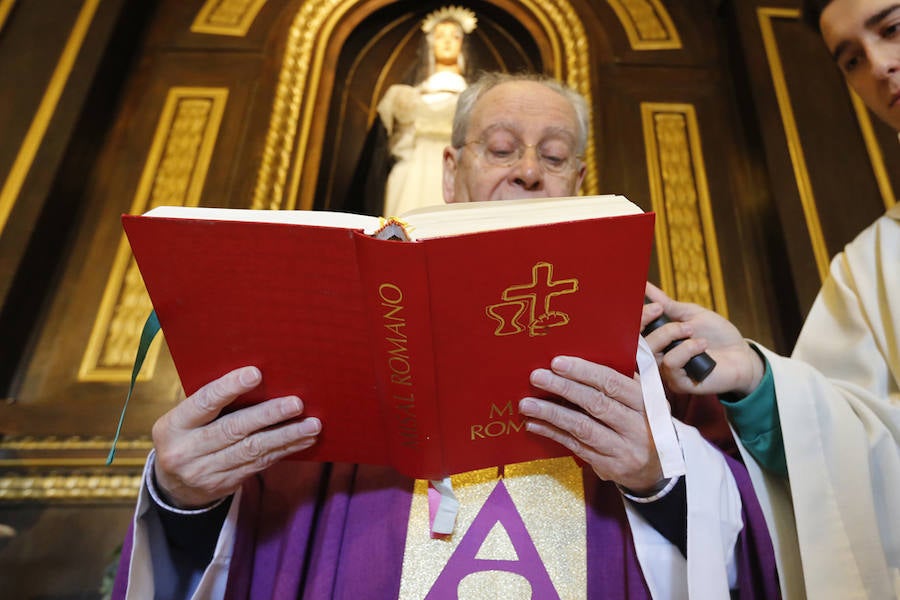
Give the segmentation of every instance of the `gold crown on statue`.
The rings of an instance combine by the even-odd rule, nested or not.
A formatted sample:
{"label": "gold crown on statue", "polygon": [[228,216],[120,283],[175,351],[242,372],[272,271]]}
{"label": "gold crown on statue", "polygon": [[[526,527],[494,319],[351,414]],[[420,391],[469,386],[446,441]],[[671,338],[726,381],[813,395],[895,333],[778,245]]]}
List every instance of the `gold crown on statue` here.
{"label": "gold crown on statue", "polygon": [[422,23],[421,30],[427,34],[431,32],[437,24],[446,21],[454,21],[460,26],[465,34],[470,34],[477,27],[477,19],[475,13],[467,8],[456,6],[446,6],[432,12],[426,16]]}

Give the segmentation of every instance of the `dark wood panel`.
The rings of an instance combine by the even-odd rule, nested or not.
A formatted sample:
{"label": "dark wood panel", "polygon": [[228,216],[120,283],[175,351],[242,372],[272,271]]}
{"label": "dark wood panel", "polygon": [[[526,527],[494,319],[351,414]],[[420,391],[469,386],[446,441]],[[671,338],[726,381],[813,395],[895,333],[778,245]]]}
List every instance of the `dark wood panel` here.
{"label": "dark wood panel", "polygon": [[[40,0],[21,0],[15,4],[15,12],[11,14],[0,37],[0,139],[5,140],[0,146],[0,182],[6,178],[24,139],[28,128],[65,47],[66,40],[83,4],[82,0],[60,0],[50,12]],[[36,44],[35,39],[42,39],[43,43]]]}
{"label": "dark wood panel", "polygon": [[[130,5],[115,1],[100,4],[81,46],[71,48],[78,55],[63,57],[59,53],[73,25],[73,21],[61,21],[57,29],[39,30],[40,22],[29,18],[32,3],[18,3],[0,39],[0,60],[28,68],[33,66],[29,57],[38,53],[45,36],[49,41],[45,46],[58,52],[51,68],[68,60],[75,60],[66,79],[64,69],[57,75],[59,84],[65,84],[55,108],[48,103],[49,112],[38,117],[36,111],[49,80],[42,69],[35,69],[32,79],[26,77],[14,84],[2,85],[4,96],[21,89],[30,110],[14,110],[11,114],[25,128],[33,122],[46,129],[42,136],[35,136],[27,147],[18,142],[3,145],[20,154],[28,171],[20,185],[5,188],[14,200],[8,221],[0,234],[0,335],[5,340],[0,349],[0,394],[7,394],[30,333],[37,321],[42,301],[52,288],[52,274],[65,250],[67,237],[77,219],[85,171],[89,170],[110,122],[108,117],[116,105],[118,86],[129,67],[136,41],[153,6],[152,2]],[[107,43],[119,49],[115,54],[105,53]],[[31,97],[36,88],[41,88],[41,98]],[[22,29],[25,38],[15,36]],[[35,273],[47,274],[35,278]]]}
{"label": "dark wood panel", "polygon": [[[694,107],[700,138],[700,143],[714,224],[729,317],[749,336],[771,345],[781,345],[780,327],[771,310],[771,278],[772,256],[760,239],[758,211],[768,195],[764,182],[757,179],[754,154],[747,150],[745,134],[735,116],[737,111],[733,104],[730,84],[712,69],[670,69],[646,67],[623,67],[601,71],[598,123],[602,161],[599,169],[602,191],[624,194],[647,210],[652,209],[647,159],[642,130],[641,102],[684,104]],[[658,283],[660,275],[655,261],[651,268],[650,278]]]}
{"label": "dark wood panel", "polygon": [[851,239],[883,212],[884,208],[846,86],[838,70],[833,67],[824,44],[802,22],[790,20],[774,20],[773,25],[793,110],[816,205],[829,255],[834,255]]}
{"label": "dark wood panel", "polygon": [[113,560],[131,519],[134,507],[129,503],[121,503],[117,506],[56,506],[24,505],[0,507],[0,523],[16,531],[13,537],[0,537],[0,587],[5,598],[16,599],[99,599],[104,573]]}
{"label": "dark wood panel", "polygon": [[[119,215],[130,211],[169,90],[178,86],[227,88],[229,93],[213,157],[204,180],[201,204],[215,206],[246,205],[243,199],[230,198],[233,179],[254,176],[254,162],[241,160],[246,118],[257,83],[260,61],[254,55],[217,53],[213,55],[165,53],[136,73],[114,129],[94,171],[86,194],[83,220],[72,245],[57,289],[12,404],[2,408],[8,431],[46,435],[78,432],[91,435],[111,435],[114,418],[124,398],[126,384],[78,381],[77,375],[122,235]],[[163,361],[154,380],[138,386],[131,417],[143,423],[129,435],[147,435],[151,423],[181,394],[170,362]],[[108,416],[77,424],[75,431],[68,410],[59,410],[61,403],[87,413]]]}

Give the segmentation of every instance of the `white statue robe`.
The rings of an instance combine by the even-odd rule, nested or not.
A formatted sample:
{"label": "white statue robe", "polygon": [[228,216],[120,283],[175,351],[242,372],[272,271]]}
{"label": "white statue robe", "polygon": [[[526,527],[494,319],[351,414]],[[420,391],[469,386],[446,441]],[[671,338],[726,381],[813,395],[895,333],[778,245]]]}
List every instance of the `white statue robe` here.
{"label": "white statue robe", "polygon": [[378,113],[388,133],[390,150],[396,161],[389,174],[386,186],[383,216],[398,216],[410,210],[424,206],[443,204],[442,185],[442,155],[444,148],[450,144],[452,123],[459,94],[466,88],[466,82],[461,76],[450,72],[437,72],[418,86],[392,85],[378,105]]}

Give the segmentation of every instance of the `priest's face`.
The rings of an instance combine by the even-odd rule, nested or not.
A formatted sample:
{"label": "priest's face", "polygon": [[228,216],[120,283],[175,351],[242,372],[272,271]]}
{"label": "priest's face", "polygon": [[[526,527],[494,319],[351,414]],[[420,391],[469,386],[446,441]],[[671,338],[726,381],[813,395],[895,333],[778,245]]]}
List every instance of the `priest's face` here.
{"label": "priest's face", "polygon": [[558,197],[575,195],[584,177],[585,167],[577,153],[577,115],[571,103],[563,96],[538,82],[528,81],[509,81],[491,88],[475,104],[470,115],[465,144],[462,148],[447,147],[444,152],[444,198],[446,202],[462,202],[515,199],[534,197]]}
{"label": "priest's face", "polygon": [[825,43],[848,83],[873,112],[896,130],[900,131],[900,0],[834,0],[822,11],[819,23]]}

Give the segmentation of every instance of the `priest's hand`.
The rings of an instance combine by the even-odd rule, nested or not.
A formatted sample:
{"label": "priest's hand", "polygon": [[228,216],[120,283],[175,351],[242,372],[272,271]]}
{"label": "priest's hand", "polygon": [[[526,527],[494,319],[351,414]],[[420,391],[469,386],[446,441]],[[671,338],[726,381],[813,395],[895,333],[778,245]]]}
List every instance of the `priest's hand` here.
{"label": "priest's hand", "polygon": [[246,478],[265,469],[284,457],[313,446],[322,425],[317,418],[302,418],[303,404],[296,396],[277,398],[220,416],[221,411],[239,396],[257,387],[263,378],[256,367],[242,367],[204,386],[157,420],[151,430],[156,454],[154,473],[156,486],[169,504],[183,509],[204,507],[236,491]]}
{"label": "priest's hand", "polygon": [[535,398],[523,398],[519,404],[519,410],[527,419],[526,424],[527,430],[546,437],[559,443],[590,465],[601,479],[614,481],[637,495],[651,495],[663,479],[661,466],[646,416],[640,382],[637,378],[629,378],[612,369],[576,357],[558,356],[551,360],[551,369],[537,369],[531,373],[531,383],[536,387],[566,400],[581,409],[567,407],[552,401]]}
{"label": "priest's hand", "polygon": [[[764,364],[761,358],[732,323],[713,311],[695,304],[674,301],[654,285],[647,283],[645,294],[652,302],[644,305],[642,317],[642,328],[665,312],[671,321],[648,334],[645,339],[655,354],[661,375],[667,386],[674,391],[693,394],[724,393],[749,394],[760,384],[764,373]],[[702,382],[698,383],[689,378],[685,372],[684,365],[694,356],[705,351],[717,362],[716,366]],[[663,350],[676,340],[684,341],[663,354]]]}

